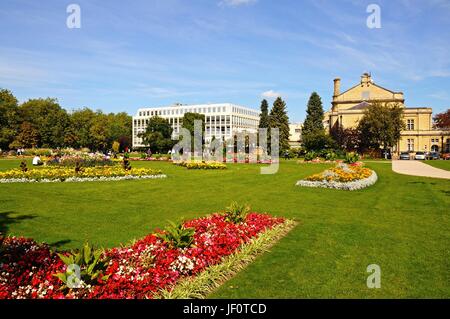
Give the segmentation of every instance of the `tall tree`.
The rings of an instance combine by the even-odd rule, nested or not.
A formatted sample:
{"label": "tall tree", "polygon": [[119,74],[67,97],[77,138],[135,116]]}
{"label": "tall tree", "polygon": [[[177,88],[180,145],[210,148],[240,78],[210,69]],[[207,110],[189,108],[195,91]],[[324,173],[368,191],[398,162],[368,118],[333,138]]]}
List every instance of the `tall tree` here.
{"label": "tall tree", "polygon": [[1,89],[0,92],[0,149],[8,149],[9,145],[14,139],[17,133],[19,126],[18,102],[14,95],[10,91],[5,89]]}
{"label": "tall tree", "polygon": [[11,148],[29,148],[36,147],[39,141],[39,133],[38,131],[31,123],[27,122],[23,122],[20,127],[19,132],[15,139],[14,140],[9,146]]}
{"label": "tall tree", "polygon": [[47,98],[45,99],[31,99],[21,105],[20,106],[20,113],[23,120],[30,123],[33,127],[37,129],[39,133],[39,138],[38,147],[59,147],[64,145],[64,138],[66,129],[69,124],[69,117],[67,113],[58,103],[56,99]]}
{"label": "tall tree", "polygon": [[372,148],[377,149],[381,147],[386,150],[397,144],[401,136],[401,131],[405,129],[405,124],[403,118],[403,113],[404,109],[398,104],[386,104],[375,102],[368,106],[364,113],[364,114],[358,125],[358,129],[360,136],[361,146],[367,148]]}
{"label": "tall tree", "polygon": [[269,128],[270,122],[269,112],[269,108],[268,103],[266,99],[263,99],[261,103],[261,108],[260,106],[261,111],[260,115],[259,128]]}
{"label": "tall tree", "polygon": [[302,130],[302,136],[307,135],[310,133],[316,134],[321,131],[324,131],[323,121],[324,117],[324,112],[322,103],[321,98],[316,92],[313,92],[310,97],[308,102],[306,119],[305,119]]}
{"label": "tall tree", "polygon": [[191,143],[192,151],[194,151],[194,141],[195,143],[194,136],[194,124],[195,120],[199,120],[202,121],[201,131],[202,133],[202,146],[204,143],[204,136],[203,132],[205,131],[205,115],[203,114],[188,112],[184,114],[182,121],[182,127],[186,129],[190,132],[191,136]]}
{"label": "tall tree", "polygon": [[436,114],[433,118],[434,124],[435,129],[450,130],[450,109],[448,109],[444,112]]}
{"label": "tall tree", "polygon": [[273,106],[270,113],[270,128],[279,128],[279,141],[280,145],[279,150],[281,154],[290,149],[289,142],[289,120],[286,109],[286,103],[279,96],[274,102]]}
{"label": "tall tree", "polygon": [[143,144],[149,147],[154,152],[165,153],[173,147],[174,142],[171,138],[173,130],[168,120],[155,115],[154,117],[150,118],[148,125],[145,132],[139,135],[143,140]]}

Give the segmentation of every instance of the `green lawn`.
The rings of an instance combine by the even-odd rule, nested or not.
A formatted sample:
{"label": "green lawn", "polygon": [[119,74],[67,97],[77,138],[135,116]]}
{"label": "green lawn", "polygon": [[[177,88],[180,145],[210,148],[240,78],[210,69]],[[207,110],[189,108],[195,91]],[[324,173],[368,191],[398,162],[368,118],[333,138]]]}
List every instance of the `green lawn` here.
{"label": "green lawn", "polygon": [[[380,180],[373,186],[363,190],[351,192],[325,189],[300,188],[294,185],[297,180],[329,167],[322,164],[297,164],[295,160],[281,163],[280,172],[274,175],[260,175],[257,165],[228,165],[229,169],[222,171],[191,171],[166,163],[133,162],[132,165],[160,168],[169,176],[164,180],[39,184],[0,184],[0,225],[12,234],[31,237],[64,248],[78,247],[86,239],[103,246],[110,247],[144,236],[155,228],[164,226],[167,219],[192,218],[220,210],[233,200],[250,203],[254,210],[297,219],[301,223],[291,233],[211,296],[218,298],[304,298],[323,297],[354,298],[450,297],[450,181],[394,174],[386,163],[370,162],[366,164],[377,171]],[[382,275],[381,289],[368,289],[366,285],[366,267],[370,264],[380,264]],[[0,170],[19,166],[19,161],[0,160]]]}
{"label": "green lawn", "polygon": [[450,171],[450,160],[428,160],[424,162],[429,165],[434,166],[434,167]]}

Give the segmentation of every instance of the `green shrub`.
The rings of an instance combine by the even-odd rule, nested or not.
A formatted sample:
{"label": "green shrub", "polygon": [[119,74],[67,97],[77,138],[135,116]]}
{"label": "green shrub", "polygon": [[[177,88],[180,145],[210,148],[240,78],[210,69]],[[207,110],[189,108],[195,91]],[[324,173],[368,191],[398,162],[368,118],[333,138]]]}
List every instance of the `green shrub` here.
{"label": "green shrub", "polygon": [[314,151],[310,151],[306,153],[304,157],[305,162],[306,161],[310,161],[316,158],[317,156],[317,155]]}
{"label": "green shrub", "polygon": [[337,154],[333,151],[328,151],[325,155],[325,159],[329,161],[333,161],[336,160],[337,156]]}
{"label": "green shrub", "polygon": [[[54,274],[54,276],[60,279],[65,284],[60,288],[63,290],[73,288],[70,284],[78,284],[71,279],[76,275],[79,275],[78,279],[88,285],[95,284],[99,280],[106,281],[109,277],[109,275],[103,275],[109,263],[109,259],[103,256],[103,250],[99,249],[95,249],[86,242],[80,250],[71,252],[67,255],[57,253],[60,258],[68,268],[65,272]],[[71,265],[77,265],[80,269],[80,273],[76,274]]]}
{"label": "green shrub", "polygon": [[22,162],[21,160],[20,167],[20,168],[22,172],[26,172],[28,171],[27,164],[25,160],[23,160]]}
{"label": "green shrub", "polygon": [[351,164],[357,162],[359,159],[359,155],[355,152],[348,152],[345,157],[344,163]]}
{"label": "green shrub", "polygon": [[249,205],[245,204],[238,204],[237,202],[233,202],[226,208],[225,213],[225,219],[227,222],[231,222],[236,224],[244,222],[250,210],[251,209]]}
{"label": "green shrub", "polygon": [[162,233],[157,233],[156,236],[161,239],[168,244],[170,248],[190,248],[193,244],[194,240],[195,228],[186,228],[182,222],[177,224],[169,220],[169,226],[166,227]]}

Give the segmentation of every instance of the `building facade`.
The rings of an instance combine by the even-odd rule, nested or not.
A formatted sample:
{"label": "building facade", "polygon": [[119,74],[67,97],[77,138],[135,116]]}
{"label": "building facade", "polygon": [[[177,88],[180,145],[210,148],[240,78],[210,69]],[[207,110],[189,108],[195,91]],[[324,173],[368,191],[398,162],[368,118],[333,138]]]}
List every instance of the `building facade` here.
{"label": "building facade", "polygon": [[214,137],[225,141],[232,138],[235,134],[243,132],[256,133],[259,125],[259,112],[250,108],[227,103],[220,104],[207,104],[189,105],[175,104],[171,106],[139,109],[133,119],[133,148],[145,147],[139,134],[145,131],[150,118],[154,116],[158,116],[168,120],[173,129],[172,139],[177,139],[182,125],[182,120],[185,113],[197,113],[205,115],[205,140],[208,144]]}
{"label": "building facade", "polygon": [[297,148],[301,146],[301,142],[302,134],[301,136],[302,128],[302,124],[300,123],[293,123],[289,124],[289,143],[290,147]]}
{"label": "building facade", "polygon": [[371,102],[392,103],[397,103],[404,108],[404,119],[406,126],[406,130],[402,131],[400,140],[393,150],[394,153],[406,151],[412,152],[421,151],[425,151],[450,152],[450,134],[448,131],[436,130],[432,128],[432,108],[426,107],[409,107],[405,106],[404,93],[390,90],[375,84],[370,74],[364,73],[361,77],[360,83],[341,93],[340,90],[340,78],[334,79],[334,92],[332,102],[331,110],[325,113],[324,124],[330,131],[334,128],[356,128],[360,119],[363,117],[365,109],[369,106]]}

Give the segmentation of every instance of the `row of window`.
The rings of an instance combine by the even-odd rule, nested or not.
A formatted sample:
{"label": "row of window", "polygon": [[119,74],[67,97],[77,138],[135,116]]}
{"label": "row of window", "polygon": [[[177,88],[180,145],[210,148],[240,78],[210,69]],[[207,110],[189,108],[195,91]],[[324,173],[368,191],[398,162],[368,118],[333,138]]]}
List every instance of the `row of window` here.
{"label": "row of window", "polygon": [[[248,119],[242,117],[226,115],[227,116],[222,115],[218,116],[205,116],[205,124],[213,123],[216,124],[220,123],[223,124],[230,124],[230,120],[232,120],[232,123],[239,126],[256,127],[258,126],[258,120]],[[133,124],[137,127],[140,127],[148,125],[150,119],[135,119]],[[168,118],[169,123],[173,125],[173,124],[178,125],[182,125],[182,118]]]}
{"label": "row of window", "polygon": [[[414,151],[414,146],[415,140],[413,139],[407,139],[407,151]],[[435,144],[439,143],[439,138],[431,138],[431,144],[437,145]],[[450,150],[450,139],[447,139],[446,142],[445,146],[447,150]]]}
{"label": "row of window", "polygon": [[[155,116],[182,115],[186,113],[201,113],[203,114],[221,112],[226,112],[226,106],[222,106],[220,107],[198,107],[186,109],[182,109],[178,108],[171,109],[155,110],[139,111],[139,116]],[[237,107],[233,107],[231,112],[256,117],[260,115],[257,112]]]}

